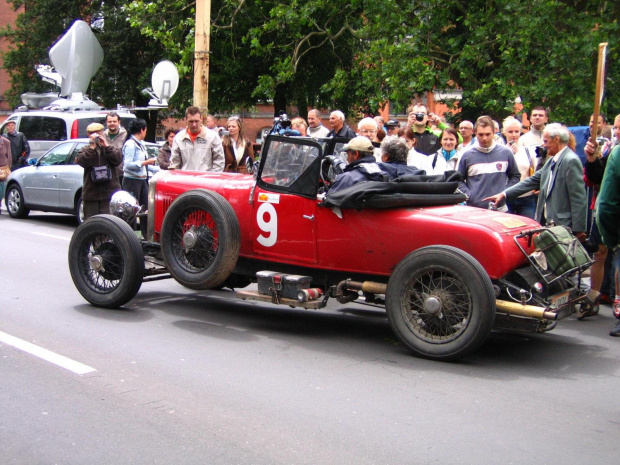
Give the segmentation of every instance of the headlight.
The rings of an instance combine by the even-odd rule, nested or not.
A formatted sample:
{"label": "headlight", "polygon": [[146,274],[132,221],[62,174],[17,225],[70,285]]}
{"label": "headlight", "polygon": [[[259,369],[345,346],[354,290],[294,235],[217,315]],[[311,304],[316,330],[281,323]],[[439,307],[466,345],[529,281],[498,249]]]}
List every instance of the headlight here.
{"label": "headlight", "polygon": [[133,222],[141,208],[138,202],[130,193],[121,190],[112,195],[110,203],[110,213],[115,216],[119,217],[129,224]]}

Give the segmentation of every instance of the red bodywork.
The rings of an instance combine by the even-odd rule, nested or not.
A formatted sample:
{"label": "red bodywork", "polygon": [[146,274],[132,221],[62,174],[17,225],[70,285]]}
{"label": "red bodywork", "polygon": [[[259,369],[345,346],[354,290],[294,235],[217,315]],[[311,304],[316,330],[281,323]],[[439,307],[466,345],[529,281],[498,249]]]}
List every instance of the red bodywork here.
{"label": "red bodywork", "polygon": [[[524,230],[539,228],[539,224],[527,218],[462,205],[416,208],[341,210],[341,218],[333,209],[320,206],[320,201],[292,194],[271,192],[257,187],[251,192],[256,180],[250,175],[177,171],[159,174],[156,183],[154,202],[150,207],[150,213],[154,215],[154,242],[160,242],[162,223],[167,210],[176,197],[190,190],[205,189],[217,192],[227,199],[236,213],[241,229],[240,257],[296,265],[313,268],[383,276],[387,279],[396,265],[409,253],[422,247],[436,245],[454,246],[470,254],[484,267],[491,279],[497,279],[528,262],[514,242],[514,237]],[[530,254],[534,249],[522,239],[522,246]]]}

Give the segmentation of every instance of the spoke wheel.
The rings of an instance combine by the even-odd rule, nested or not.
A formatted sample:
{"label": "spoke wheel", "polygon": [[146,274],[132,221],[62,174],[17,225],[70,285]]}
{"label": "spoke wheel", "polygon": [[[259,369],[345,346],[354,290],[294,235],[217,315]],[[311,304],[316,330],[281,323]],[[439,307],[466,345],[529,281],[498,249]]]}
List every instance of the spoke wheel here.
{"label": "spoke wheel", "polygon": [[473,257],[458,249],[445,246],[436,246],[421,249],[407,256],[396,268],[388,284],[386,306],[390,323],[394,331],[405,345],[418,355],[427,358],[446,361],[458,359],[470,353],[482,344],[492,329],[495,315],[495,300],[491,281],[482,267]]}
{"label": "spoke wheel", "polygon": [[213,191],[191,191],[181,195],[172,205],[166,214],[162,228],[162,252],[171,275],[181,284],[192,289],[209,289],[218,287],[230,276],[237,262],[240,244],[240,227],[234,211],[226,199]]}
{"label": "spoke wheel", "polygon": [[129,302],[138,292],[142,282],[144,270],[144,258],[141,245],[133,230],[122,219],[109,215],[98,215],[88,219],[77,228],[72,238],[69,249],[69,265],[72,278],[77,289],[87,301],[96,306],[107,308],[116,308]]}

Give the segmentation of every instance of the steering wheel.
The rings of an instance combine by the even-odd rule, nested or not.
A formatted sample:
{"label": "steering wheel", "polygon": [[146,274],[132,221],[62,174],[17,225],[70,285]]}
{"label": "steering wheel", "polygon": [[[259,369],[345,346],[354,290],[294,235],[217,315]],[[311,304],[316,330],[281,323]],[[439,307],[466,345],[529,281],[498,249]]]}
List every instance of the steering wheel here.
{"label": "steering wheel", "polygon": [[324,157],[321,161],[320,178],[321,183],[326,193],[331,187],[334,181],[335,181],[336,175],[332,167],[331,161]]}

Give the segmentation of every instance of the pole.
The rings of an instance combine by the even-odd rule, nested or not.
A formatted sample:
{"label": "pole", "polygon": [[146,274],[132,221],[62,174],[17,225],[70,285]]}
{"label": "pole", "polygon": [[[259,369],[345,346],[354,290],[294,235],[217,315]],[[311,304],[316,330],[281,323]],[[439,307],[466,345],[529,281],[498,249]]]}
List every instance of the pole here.
{"label": "pole", "polygon": [[607,43],[600,43],[598,50],[598,61],[597,68],[596,87],[594,103],[593,120],[593,126],[591,136],[595,141],[598,134],[598,121],[604,88],[605,70],[605,60]]}
{"label": "pole", "polygon": [[194,88],[193,99],[194,105],[200,108],[202,114],[206,114],[208,107],[209,54],[210,40],[210,18],[211,0],[196,0],[195,39],[194,64]]}

